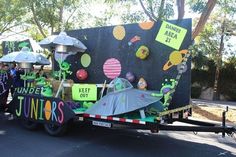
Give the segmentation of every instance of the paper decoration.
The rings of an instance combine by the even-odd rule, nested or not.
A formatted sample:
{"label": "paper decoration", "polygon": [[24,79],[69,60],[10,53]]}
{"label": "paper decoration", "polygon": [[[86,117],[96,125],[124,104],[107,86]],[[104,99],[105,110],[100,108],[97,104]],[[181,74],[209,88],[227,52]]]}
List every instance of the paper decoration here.
{"label": "paper decoration", "polygon": [[109,79],[113,79],[119,76],[121,72],[121,66],[120,61],[114,58],[109,58],[111,59],[106,60],[104,64],[103,65],[103,71],[106,77],[111,78]]}
{"label": "paper decoration", "polygon": [[113,35],[117,40],[121,40],[125,37],[126,31],[125,33],[125,28],[122,26],[115,26],[113,29]]}
{"label": "paper decoration", "polygon": [[136,42],[137,42],[142,39],[141,38],[141,37],[136,35],[136,36],[133,37],[128,43],[129,47],[130,46]]}
{"label": "paper decoration", "polygon": [[164,72],[165,71],[172,67],[172,66],[180,64],[183,60],[185,55],[187,54],[188,50],[182,50],[180,51],[174,51],[170,54],[169,59],[165,64],[163,67]]}
{"label": "paper decoration", "polygon": [[154,22],[141,22],[143,23],[139,23],[139,27],[144,30],[148,30],[152,28],[154,26]]}
{"label": "paper decoration", "polygon": [[79,78],[77,79],[82,81],[87,79],[88,78],[88,74],[86,70],[84,69],[79,69],[76,73],[76,77]]}
{"label": "paper decoration", "polygon": [[94,84],[73,84],[72,89],[72,96],[73,100],[82,101],[96,101],[97,99],[97,86]]}
{"label": "paper decoration", "polygon": [[147,88],[147,83],[145,79],[141,77],[139,80],[137,85],[138,89],[142,90],[146,90]]}
{"label": "paper decoration", "polygon": [[86,68],[87,67],[89,66],[91,62],[91,58],[90,55],[85,53],[85,55],[84,53],[81,57],[81,62],[82,66]]}
{"label": "paper decoration", "polygon": [[149,50],[146,46],[142,45],[143,46],[140,46],[138,50],[136,52],[136,57],[141,58],[139,59],[143,59],[142,60],[147,58],[149,54]]}
{"label": "paper decoration", "polygon": [[165,21],[163,21],[159,31],[156,37],[156,41],[157,41],[168,46],[177,50],[179,50],[180,47],[184,39],[187,32],[187,29],[183,28],[178,26]]}

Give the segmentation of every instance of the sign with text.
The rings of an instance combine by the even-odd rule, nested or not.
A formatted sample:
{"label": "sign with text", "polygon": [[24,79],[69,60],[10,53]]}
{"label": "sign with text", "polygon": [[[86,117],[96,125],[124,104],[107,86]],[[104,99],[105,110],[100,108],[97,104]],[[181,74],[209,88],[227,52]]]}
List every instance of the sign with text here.
{"label": "sign with text", "polygon": [[173,48],[177,50],[179,50],[180,47],[184,39],[187,32],[187,29],[183,28],[178,26],[165,21],[163,21],[159,31],[156,37],[156,41],[157,41],[168,46]]}
{"label": "sign with text", "polygon": [[72,96],[73,100],[82,101],[96,101],[97,99],[97,86],[94,84],[74,84],[72,87]]}
{"label": "sign with text", "polygon": [[[69,120],[74,117],[74,113],[64,101],[59,98],[49,97],[44,97],[40,95],[27,94],[26,92],[20,92],[17,90],[12,100],[9,105],[9,111],[18,117],[25,119],[28,119],[34,121],[59,125],[63,124]],[[24,91],[28,90],[29,91],[34,88],[28,88]],[[37,91],[37,89],[34,90]]]}

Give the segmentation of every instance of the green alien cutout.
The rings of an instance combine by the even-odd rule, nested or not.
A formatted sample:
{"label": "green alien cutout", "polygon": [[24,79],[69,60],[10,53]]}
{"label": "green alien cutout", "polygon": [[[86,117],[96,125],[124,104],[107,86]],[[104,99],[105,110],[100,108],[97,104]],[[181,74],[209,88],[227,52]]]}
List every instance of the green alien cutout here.
{"label": "green alien cutout", "polygon": [[54,75],[59,77],[60,80],[63,79],[65,80],[67,76],[67,74],[71,75],[72,73],[73,72],[69,70],[71,66],[72,65],[67,62],[60,60],[58,61],[60,70],[58,71],[56,71]]}
{"label": "green alien cutout", "polygon": [[152,96],[161,97],[165,96],[164,97],[164,102],[163,104],[164,110],[167,110],[170,103],[171,102],[169,102],[172,98],[171,94],[175,91],[172,89],[174,89],[177,83],[178,82],[174,79],[170,79],[170,81],[169,83],[167,79],[165,79],[165,83],[162,83],[162,87],[160,91],[160,93],[152,93]]}
{"label": "green alien cutout", "polygon": [[41,94],[43,96],[48,97],[52,97],[53,96],[53,92],[52,85],[50,83],[46,83],[46,85],[42,87]]}
{"label": "green alien cutout", "polygon": [[29,87],[33,87],[33,83],[36,78],[36,73],[34,72],[28,72],[23,75],[20,75],[20,78],[28,83],[27,84],[26,86]]}

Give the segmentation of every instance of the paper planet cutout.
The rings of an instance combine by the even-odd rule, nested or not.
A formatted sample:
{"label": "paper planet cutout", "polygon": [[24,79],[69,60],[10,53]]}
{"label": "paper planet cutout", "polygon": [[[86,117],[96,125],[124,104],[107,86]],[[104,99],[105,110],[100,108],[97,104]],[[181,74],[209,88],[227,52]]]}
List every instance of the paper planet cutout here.
{"label": "paper planet cutout", "polygon": [[106,77],[108,78],[113,79],[119,76],[121,72],[121,66],[120,61],[114,58],[109,58],[111,59],[106,60],[104,64],[103,65],[103,71]]}
{"label": "paper planet cutout", "polygon": [[139,80],[137,85],[138,89],[142,90],[146,90],[147,88],[147,83],[145,79],[141,77]]}
{"label": "paper planet cutout", "polygon": [[77,76],[78,80],[82,81],[87,79],[88,78],[88,74],[86,70],[84,69],[79,69],[76,73],[76,78]]}
{"label": "paper planet cutout", "polygon": [[126,75],[126,79],[130,82],[134,82],[135,78],[134,74],[131,72],[127,72]]}
{"label": "paper planet cutout", "polygon": [[122,26],[115,26],[113,29],[113,35],[117,40],[121,40],[125,37],[126,31],[125,33],[125,28]]}
{"label": "paper planet cutout", "polygon": [[149,54],[149,50],[146,46],[142,45],[143,46],[140,46],[138,50],[136,52],[136,57],[141,58],[139,59],[143,59],[142,60],[147,58]]}
{"label": "paper planet cutout", "polygon": [[82,66],[86,68],[87,67],[89,66],[91,62],[91,58],[90,55],[85,53],[85,55],[84,53],[81,57],[81,62]]}
{"label": "paper planet cutout", "polygon": [[170,54],[169,59],[165,64],[163,67],[164,72],[165,71],[172,67],[172,66],[180,64],[183,60],[185,55],[187,54],[188,50],[182,50],[180,51],[174,51]]}
{"label": "paper planet cutout", "polygon": [[151,29],[154,25],[154,22],[141,22],[143,23],[139,23],[139,27],[142,29],[147,30]]}

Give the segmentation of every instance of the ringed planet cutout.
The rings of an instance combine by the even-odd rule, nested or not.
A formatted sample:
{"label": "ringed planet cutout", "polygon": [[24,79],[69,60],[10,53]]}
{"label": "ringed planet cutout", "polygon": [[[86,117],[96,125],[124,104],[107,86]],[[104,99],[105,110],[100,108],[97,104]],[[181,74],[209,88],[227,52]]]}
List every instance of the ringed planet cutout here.
{"label": "ringed planet cutout", "polygon": [[188,53],[188,50],[182,50],[180,51],[174,51],[170,54],[169,59],[165,64],[163,67],[164,72],[165,71],[172,67],[172,66],[180,64],[184,59],[186,54]]}
{"label": "ringed planet cutout", "polygon": [[121,72],[121,68],[122,70],[121,66],[120,61],[115,58],[109,58],[111,59],[107,59],[103,65],[103,71],[106,77],[112,79],[113,79],[119,76]]}
{"label": "ringed planet cutout", "polygon": [[139,27],[144,30],[148,30],[152,28],[154,26],[154,22],[150,22],[152,21],[149,22],[145,22],[139,23]]}
{"label": "ringed planet cutout", "polygon": [[126,35],[125,28],[122,26],[115,26],[113,29],[113,36],[118,40],[122,40],[125,36]]}
{"label": "ringed planet cutout", "polygon": [[84,53],[81,57],[81,62],[82,66],[86,68],[87,67],[89,66],[91,62],[91,58],[90,55],[85,53],[85,55]]}

